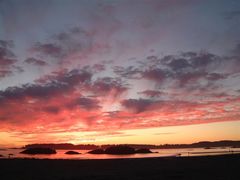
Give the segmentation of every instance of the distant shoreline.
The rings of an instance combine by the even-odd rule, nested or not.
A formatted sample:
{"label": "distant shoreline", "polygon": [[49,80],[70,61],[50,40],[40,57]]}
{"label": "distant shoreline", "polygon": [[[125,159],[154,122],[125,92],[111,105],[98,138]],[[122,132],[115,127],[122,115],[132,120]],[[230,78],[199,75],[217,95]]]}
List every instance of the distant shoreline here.
{"label": "distant shoreline", "polygon": [[104,149],[110,147],[110,146],[121,145],[126,145],[136,149],[142,148],[155,149],[166,149],[195,148],[216,148],[220,147],[225,148],[239,148],[240,146],[240,141],[226,140],[223,140],[219,141],[202,141],[194,143],[188,144],[164,144],[160,145],[144,144],[106,144],[102,145],[88,144],[79,144],[77,145],[69,143],[57,143],[59,144],[53,143],[46,143],[32,144],[28,144],[21,148],[36,148],[40,147],[56,149],[61,150],[91,150],[100,148]]}

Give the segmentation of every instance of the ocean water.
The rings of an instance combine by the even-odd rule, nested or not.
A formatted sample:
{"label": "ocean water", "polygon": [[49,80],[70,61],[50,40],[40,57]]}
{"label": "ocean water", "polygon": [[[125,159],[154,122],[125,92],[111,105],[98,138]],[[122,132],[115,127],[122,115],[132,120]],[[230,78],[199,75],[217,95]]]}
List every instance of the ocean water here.
{"label": "ocean water", "polygon": [[[87,154],[88,150],[73,150],[82,154],[74,155],[69,155],[65,154],[66,150],[57,150],[57,154],[47,155],[28,155],[19,153],[24,150],[22,149],[8,149],[0,150],[0,155],[4,156],[0,158],[24,158],[51,159],[109,159],[130,158],[137,158],[158,157],[179,156],[201,156],[210,155],[229,154],[240,153],[240,148],[221,147],[219,148],[213,148],[209,149],[199,148],[195,148],[173,149],[151,149],[152,152],[156,152],[157,153],[143,154],[122,155],[118,155],[96,154]],[[9,154],[13,154],[9,156]]]}

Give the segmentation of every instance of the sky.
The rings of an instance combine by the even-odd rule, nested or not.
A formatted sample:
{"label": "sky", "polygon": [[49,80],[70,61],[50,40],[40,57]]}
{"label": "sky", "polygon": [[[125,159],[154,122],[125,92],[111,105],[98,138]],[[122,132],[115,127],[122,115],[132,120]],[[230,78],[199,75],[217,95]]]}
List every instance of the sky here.
{"label": "sky", "polygon": [[189,143],[204,140],[240,140],[240,1],[236,0],[103,0],[21,0],[0,0],[0,147],[11,146],[19,146],[30,143],[57,143],[68,142],[78,144],[84,143],[105,144],[130,143],[153,144],[176,143]]}

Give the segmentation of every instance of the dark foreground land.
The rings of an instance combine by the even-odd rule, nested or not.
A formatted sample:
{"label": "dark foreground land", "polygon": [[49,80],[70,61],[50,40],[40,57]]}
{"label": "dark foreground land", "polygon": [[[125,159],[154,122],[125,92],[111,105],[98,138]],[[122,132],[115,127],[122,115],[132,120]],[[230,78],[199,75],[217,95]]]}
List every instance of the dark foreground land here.
{"label": "dark foreground land", "polygon": [[154,179],[159,180],[209,180],[240,180],[240,154],[236,154],[234,155],[222,155],[216,156],[194,157],[180,157],[158,158],[132,159],[119,159],[97,160],[55,160],[19,159],[0,159],[0,179],[3,180],[86,180],[102,180],[106,179],[113,180],[138,180],[143,179],[150,180]]}

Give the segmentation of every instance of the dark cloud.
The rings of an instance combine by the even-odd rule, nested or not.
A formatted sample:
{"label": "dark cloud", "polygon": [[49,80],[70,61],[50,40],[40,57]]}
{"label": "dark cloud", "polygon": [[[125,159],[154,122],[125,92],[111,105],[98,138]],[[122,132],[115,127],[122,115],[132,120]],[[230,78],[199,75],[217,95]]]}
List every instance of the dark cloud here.
{"label": "dark cloud", "polygon": [[84,97],[81,97],[73,100],[71,100],[73,101],[69,103],[65,106],[68,108],[72,109],[78,107],[79,107],[86,110],[95,110],[100,108],[99,101],[96,99]]}
{"label": "dark cloud", "polygon": [[[221,57],[207,52],[203,52],[196,53],[198,52],[186,52],[179,55],[170,55],[160,58],[154,57],[156,56],[146,58],[148,59],[147,63],[143,62],[144,65],[141,71],[142,77],[143,78],[153,81],[159,84],[163,84],[167,80],[171,80],[171,82],[175,82],[175,88],[178,83],[179,88],[187,86],[190,86],[198,84],[199,89],[201,85],[199,82],[201,80],[207,81],[210,83],[214,83],[212,82],[228,78],[229,74],[235,73],[236,70],[233,70],[237,64],[235,60],[225,57]],[[229,73],[223,72],[223,69],[225,64],[227,65]]]}
{"label": "dark cloud", "polygon": [[64,74],[49,76],[48,76],[43,79],[38,81],[38,83],[34,84],[25,84],[20,87],[9,87],[5,90],[4,91],[0,91],[0,98],[3,99],[19,99],[27,97],[42,98],[49,98],[53,97],[57,95],[64,94],[70,91],[74,90],[76,85],[80,86],[84,84],[84,83],[88,83],[91,79],[91,73],[81,70],[74,69]]}
{"label": "dark cloud", "polygon": [[69,55],[73,55],[76,53],[83,54],[90,53],[95,50],[95,46],[97,48],[99,48],[97,44],[94,44],[95,40],[94,39],[94,32],[85,29],[77,26],[78,27],[74,27],[70,28],[64,32],[57,34],[54,36],[53,37],[53,41],[55,41],[62,49],[62,55],[65,56]]}
{"label": "dark cloud", "polygon": [[164,65],[166,65],[175,71],[179,71],[186,70],[186,68],[191,70],[202,69],[206,68],[210,65],[214,63],[214,64],[220,61],[222,59],[218,56],[205,51],[200,51],[202,52],[184,52],[179,55],[169,55],[162,58],[157,62]]}
{"label": "dark cloud", "polygon": [[198,53],[196,52],[189,51],[187,52],[182,52],[181,55],[185,58],[191,58],[196,57]]}
{"label": "dark cloud", "polygon": [[57,82],[63,84],[68,84],[69,86],[80,85],[84,83],[90,83],[93,74],[87,69],[81,68],[83,69],[73,69],[69,71],[70,70],[65,69],[54,72],[52,74],[48,75],[45,76],[41,78],[36,80],[37,83],[46,83]]}
{"label": "dark cloud", "polygon": [[93,83],[90,90],[96,94],[101,96],[102,95],[110,95],[117,96],[121,94],[127,90],[128,89],[126,84],[119,78],[103,77],[105,78],[99,78],[94,82]]}
{"label": "dark cloud", "polygon": [[[151,112],[163,114],[168,113],[170,114],[179,113],[181,114],[184,110],[185,112],[192,111],[197,111],[195,110],[201,111],[201,108],[206,107],[212,108],[210,107],[213,106],[221,106],[225,103],[219,103],[216,101],[199,102],[197,101],[177,100],[172,100],[174,99],[168,100],[159,100],[147,99],[143,99],[139,98],[141,99],[126,99],[121,102],[121,104],[126,110],[131,111],[136,114],[143,113]],[[218,97],[223,96],[225,95],[222,93],[214,93],[216,94],[212,94],[212,96]],[[115,114],[111,114],[109,115],[113,116],[120,113],[121,112],[116,112]]]}
{"label": "dark cloud", "polygon": [[172,78],[176,80],[179,86],[180,87],[184,87],[188,85],[193,85],[197,83],[198,81],[199,80],[205,77],[206,75],[206,73],[201,71],[191,71],[193,72],[188,72],[174,73],[172,77]]}
{"label": "dark cloud", "polygon": [[38,42],[30,49],[34,52],[41,56],[46,56],[51,57],[57,59],[61,64],[63,59],[63,58],[69,55],[71,55],[77,52],[81,52],[92,48],[92,34],[84,30],[79,27],[74,27],[67,30],[67,31],[56,34],[51,37],[45,42]]}
{"label": "dark cloud", "polygon": [[[223,87],[225,82],[230,78],[236,78],[238,77],[237,73],[239,72],[239,58],[234,56],[235,57],[220,56],[204,51],[199,52],[183,52],[177,55],[169,55],[161,57],[153,56],[148,56],[145,60],[136,62],[136,66],[122,67],[117,66],[113,68],[114,72],[119,76],[127,80],[129,79],[133,80],[134,78],[139,81],[139,80],[143,79],[151,81],[155,83],[154,90],[148,90],[137,93],[141,94],[147,97],[154,98],[160,97],[162,90],[157,89],[166,89],[163,91],[169,90],[172,92],[175,92],[179,91],[190,94],[201,91],[201,96],[214,93],[213,91],[217,92],[221,92],[225,91]],[[164,97],[169,98],[176,95],[171,95],[165,92]]]}
{"label": "dark cloud", "polygon": [[13,43],[12,41],[8,41],[0,40],[0,78],[2,78],[12,74],[12,70],[11,69],[13,65],[17,62],[15,58],[15,55],[11,49],[13,47]]}
{"label": "dark cloud", "polygon": [[214,81],[226,78],[227,76],[224,74],[216,73],[212,73],[213,69],[216,70],[219,68],[219,64],[221,64],[222,59],[219,57],[215,55],[205,52],[196,53],[194,52],[188,52],[180,54],[180,56],[171,56],[163,57],[161,61],[159,62],[162,63],[169,68],[168,71],[168,78],[172,79],[178,83],[179,87],[184,87],[187,85],[195,85],[199,80]]}
{"label": "dark cloud", "polygon": [[213,63],[215,63],[219,61],[220,59],[220,57],[216,55],[203,51],[199,52],[184,52],[179,55],[171,55],[165,56],[158,61],[157,63],[159,64],[166,65],[175,71],[179,71],[186,70],[186,68],[194,70],[201,68],[205,68]]}
{"label": "dark cloud", "polygon": [[120,76],[124,78],[131,79],[139,79],[140,77],[140,75],[141,71],[137,68],[133,66],[130,66],[126,68],[121,66],[117,66],[113,67],[114,74],[115,73]]}
{"label": "dark cloud", "polygon": [[[66,70],[55,72],[50,75],[45,76],[40,79],[36,80],[34,84],[25,84],[21,86],[9,87],[7,89],[0,91],[0,103],[8,102],[9,100],[13,101],[30,98],[35,98],[41,100],[48,100],[60,96],[67,96],[76,92],[76,95],[80,96],[85,93],[92,94],[94,98],[94,96],[106,96],[110,95],[116,97],[120,95],[128,89],[126,85],[121,79],[117,78],[112,78],[108,77],[102,78],[98,78],[96,81],[92,80],[92,73],[89,68],[84,68],[80,69],[74,69],[70,71]],[[98,100],[89,98],[80,97],[69,101],[71,102],[66,102],[68,108],[79,107],[85,109],[91,109],[91,110],[100,108]],[[45,111],[54,112],[58,110],[46,108]]]}
{"label": "dark cloud", "polygon": [[158,83],[161,83],[169,76],[169,72],[166,70],[158,68],[153,68],[146,70],[142,72],[142,78],[143,78],[154,81]]}
{"label": "dark cloud", "polygon": [[195,55],[197,56],[192,56],[192,54],[189,58],[189,60],[191,64],[193,67],[194,68],[205,68],[209,65],[213,63],[215,63],[219,61],[220,59],[220,57],[210,53],[206,52],[201,52],[198,54]]}
{"label": "dark cloud", "polygon": [[138,93],[141,94],[142,94],[148,97],[152,97],[151,98],[155,97],[159,97],[164,94],[166,94],[160,91],[152,90],[146,90],[144,91]]}
{"label": "dark cloud", "polygon": [[[126,79],[144,79],[149,80],[155,82],[158,87],[166,85],[168,86],[170,84],[165,84],[170,82],[175,83],[174,87],[178,88],[191,87],[195,87],[195,90],[204,86],[200,81],[207,81],[206,85],[212,84],[216,81],[226,79],[233,73],[237,72],[237,65],[236,60],[226,57],[222,57],[209,53],[205,51],[199,52],[184,52],[177,55],[168,55],[161,58],[154,56],[148,56],[145,61],[138,62],[137,66],[121,67],[119,66],[113,67],[114,72],[119,76]],[[226,72],[222,71],[224,70],[226,64],[228,68]]]}
{"label": "dark cloud", "polygon": [[40,98],[50,98],[55,95],[64,92],[70,88],[68,85],[59,83],[57,82],[51,82],[53,83],[48,83],[43,85],[35,84],[27,84],[23,85],[20,87],[9,87],[5,90],[4,91],[0,91],[0,97],[4,99],[14,99],[14,100],[23,98],[27,97]]}
{"label": "dark cloud", "polygon": [[178,71],[176,70],[181,70],[185,68],[191,67],[191,65],[186,59],[180,58],[182,59],[176,59],[171,61],[168,65],[168,66],[172,68],[172,69]]}
{"label": "dark cloud", "polygon": [[125,99],[127,100],[123,100],[121,103],[122,106],[129,110],[131,110],[135,113],[140,113],[145,111],[149,109],[150,106],[154,104],[154,101],[147,99]]}
{"label": "dark cloud", "polygon": [[60,111],[60,107],[54,106],[46,106],[48,107],[44,107],[43,110],[44,111],[48,113],[54,114],[58,114]]}
{"label": "dark cloud", "polygon": [[23,62],[30,64],[40,66],[45,66],[48,64],[46,62],[32,57],[33,58],[28,58]]}
{"label": "dark cloud", "polygon": [[62,53],[62,51],[61,47],[58,46],[58,45],[51,43],[43,43],[37,42],[39,43],[36,43],[32,49],[33,52],[40,52],[38,53],[43,54],[49,56],[58,57],[56,58],[61,57]]}
{"label": "dark cloud", "polygon": [[92,77],[92,73],[83,69],[73,69],[63,76],[58,77],[57,80],[61,82],[64,82],[68,84],[73,86],[74,85],[79,85],[83,83],[88,83],[90,82]]}
{"label": "dark cloud", "polygon": [[[238,75],[239,71],[239,60],[238,56],[231,57],[225,56],[220,56],[210,53],[206,51],[201,51],[199,52],[183,52],[179,54],[175,55],[169,55],[161,57],[153,56],[149,56],[144,60],[136,62],[135,66],[124,67],[118,66],[113,68],[114,72],[119,76],[127,80],[131,79],[139,81],[143,79],[151,81],[155,83],[153,87],[156,90],[150,90],[142,91],[138,93],[144,95],[145,97],[156,98],[161,96],[161,94],[163,88],[165,93],[168,89],[171,93],[166,93],[161,97],[168,98],[176,98],[176,96],[179,96],[177,91],[181,92],[183,96],[186,93],[193,98],[209,96],[214,93],[225,92],[224,84],[228,79],[233,78],[237,80]],[[195,96],[196,92],[202,92],[197,96]],[[175,94],[171,94],[172,92],[176,92]],[[216,98],[214,95],[212,98]]]}

